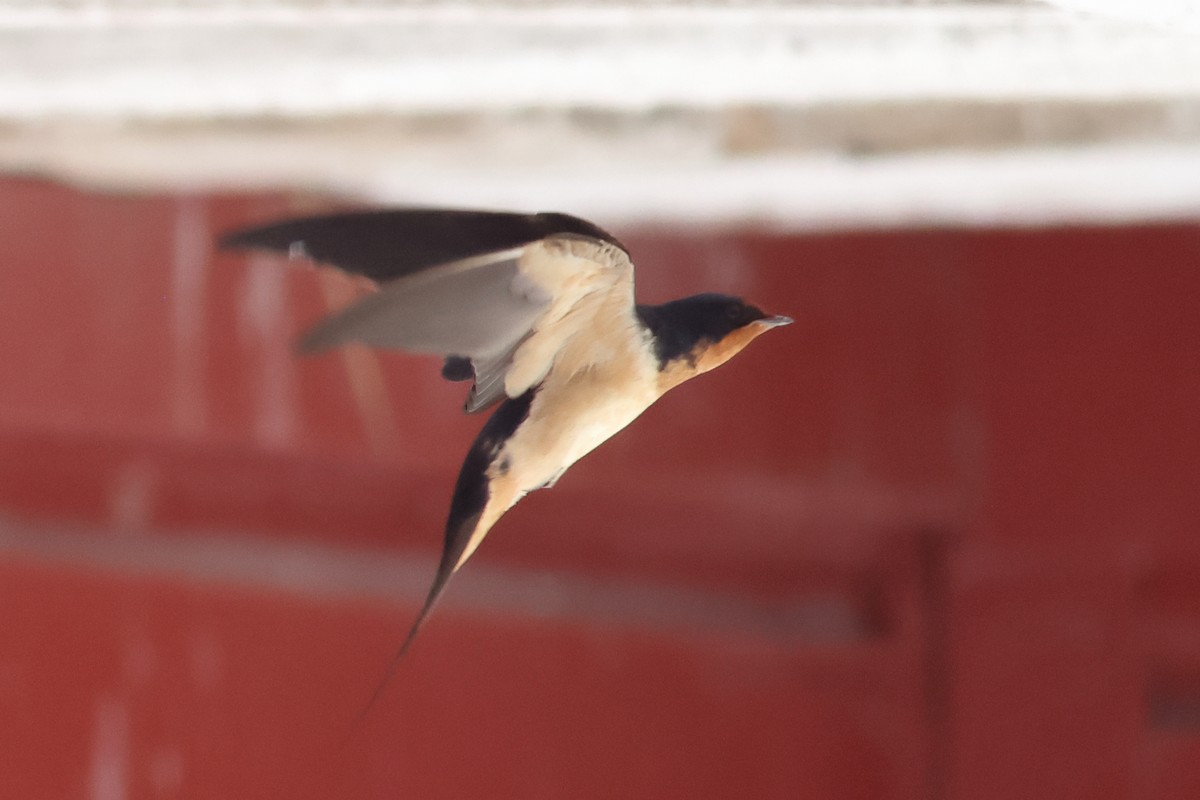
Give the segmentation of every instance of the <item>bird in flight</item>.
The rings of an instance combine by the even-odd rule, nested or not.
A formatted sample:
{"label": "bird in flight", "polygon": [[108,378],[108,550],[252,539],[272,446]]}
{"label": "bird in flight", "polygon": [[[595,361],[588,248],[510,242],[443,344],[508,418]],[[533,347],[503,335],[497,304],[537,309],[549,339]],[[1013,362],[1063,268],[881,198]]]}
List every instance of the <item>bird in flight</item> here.
{"label": "bird in flight", "polygon": [[263,249],[311,259],[372,280],[379,289],[314,325],[299,342],[302,352],[317,352],[351,342],[443,357],[442,375],[450,381],[472,381],[464,409],[473,414],[497,405],[466,455],[452,495],[440,563],[426,599],[388,671],[389,677],[407,651],[453,574],[464,565],[499,518],[529,492],[552,486],[570,466],[625,427],[668,390],[727,361],[763,332],[792,322],[727,295],[701,294],[657,305],[635,304],[633,264],[625,247],[615,237],[588,221],[561,213],[530,214],[455,210],[414,209],[359,212],[294,219],[229,233],[220,241],[223,247]]}

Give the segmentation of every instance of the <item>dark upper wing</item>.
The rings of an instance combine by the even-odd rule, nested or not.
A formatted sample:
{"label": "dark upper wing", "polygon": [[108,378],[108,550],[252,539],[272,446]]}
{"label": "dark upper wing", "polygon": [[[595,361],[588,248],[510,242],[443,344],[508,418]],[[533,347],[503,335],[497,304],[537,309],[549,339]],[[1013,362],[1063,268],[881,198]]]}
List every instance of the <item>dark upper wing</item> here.
{"label": "dark upper wing", "polygon": [[466,457],[456,483],[447,522],[443,550],[435,577],[423,603],[401,646],[389,664],[385,674],[359,716],[360,721],[379,698],[445,589],[451,576],[457,571],[489,501],[489,492],[487,471],[501,446],[527,417],[534,395],[533,390],[500,405],[481,430]]}
{"label": "dark upper wing", "polygon": [[552,235],[565,234],[597,239],[625,249],[614,237],[586,220],[560,213],[525,214],[502,212],[426,209],[406,209],[347,213],[294,219],[228,233],[220,241],[222,248],[249,247],[301,255],[380,282],[406,276],[432,266],[453,262],[485,253],[509,250]]}

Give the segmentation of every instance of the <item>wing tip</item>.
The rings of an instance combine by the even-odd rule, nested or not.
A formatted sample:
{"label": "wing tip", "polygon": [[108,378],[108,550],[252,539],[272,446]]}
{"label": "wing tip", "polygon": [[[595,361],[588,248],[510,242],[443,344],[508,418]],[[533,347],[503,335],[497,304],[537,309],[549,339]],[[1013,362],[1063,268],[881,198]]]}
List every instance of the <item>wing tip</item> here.
{"label": "wing tip", "polygon": [[470,358],[464,356],[451,354],[445,357],[441,373],[442,377],[447,381],[458,382],[473,380],[474,376],[474,370]]}
{"label": "wing tip", "polygon": [[223,250],[230,250],[243,248],[253,246],[247,235],[249,230],[238,230],[226,232],[219,235],[216,239],[217,248]]}
{"label": "wing tip", "polygon": [[303,240],[288,230],[285,223],[239,229],[225,233],[217,238],[218,250],[234,250],[253,249],[284,253],[293,258],[309,256]]}
{"label": "wing tip", "polygon": [[263,232],[269,230],[271,226],[255,226],[226,231],[218,236],[216,242],[219,249],[226,250],[253,248],[260,248],[269,246],[262,236]]}

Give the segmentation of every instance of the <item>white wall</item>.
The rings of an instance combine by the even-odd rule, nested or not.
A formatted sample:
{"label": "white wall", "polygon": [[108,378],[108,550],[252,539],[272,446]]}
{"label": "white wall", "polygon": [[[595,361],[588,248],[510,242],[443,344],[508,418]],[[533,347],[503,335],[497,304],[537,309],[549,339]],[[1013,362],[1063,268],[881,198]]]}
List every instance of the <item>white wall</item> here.
{"label": "white wall", "polygon": [[1035,3],[651,2],[594,5],[512,0],[435,3],[399,0],[349,3],[284,0],[204,3],[184,0],[0,1],[0,169],[42,172],[119,187],[288,185],[331,189],[379,201],[567,208],[612,217],[761,221],[791,227],[839,225],[1179,217],[1200,213],[1200,28],[1190,27],[1189,7],[1139,2],[1158,24],[1125,18],[1119,0],[1093,0],[1102,14],[1085,16]]}

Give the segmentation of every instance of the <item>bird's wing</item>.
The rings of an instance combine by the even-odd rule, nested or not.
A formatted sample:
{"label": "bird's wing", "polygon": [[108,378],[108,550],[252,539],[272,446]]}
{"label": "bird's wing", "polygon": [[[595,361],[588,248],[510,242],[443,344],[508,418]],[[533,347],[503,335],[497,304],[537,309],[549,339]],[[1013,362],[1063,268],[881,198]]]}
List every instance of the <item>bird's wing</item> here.
{"label": "bird's wing", "polygon": [[345,214],[293,220],[233,233],[221,240],[223,246],[261,248],[306,256],[378,282],[380,289],[312,327],[300,344],[305,351],[317,351],[352,341],[470,361],[475,377],[466,410],[479,411],[505,396],[517,397],[547,374],[563,339],[585,322],[584,315],[571,313],[588,299],[616,292],[632,306],[632,266],[623,245],[597,226],[569,215],[433,210],[399,210]]}

